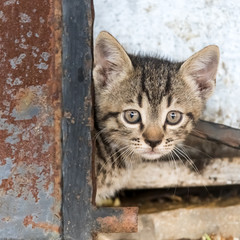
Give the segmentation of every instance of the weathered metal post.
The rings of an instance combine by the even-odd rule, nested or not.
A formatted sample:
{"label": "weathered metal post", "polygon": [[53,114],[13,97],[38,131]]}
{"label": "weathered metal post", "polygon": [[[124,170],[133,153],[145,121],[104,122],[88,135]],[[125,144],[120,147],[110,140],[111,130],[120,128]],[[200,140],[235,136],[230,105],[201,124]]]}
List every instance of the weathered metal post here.
{"label": "weathered metal post", "polygon": [[61,35],[60,19],[61,7],[59,1],[45,0],[34,1],[30,0],[19,1],[11,0],[2,0],[0,4],[0,239],[56,239],[60,237],[61,221],[60,211],[61,205],[61,123],[61,43],[60,39]]}

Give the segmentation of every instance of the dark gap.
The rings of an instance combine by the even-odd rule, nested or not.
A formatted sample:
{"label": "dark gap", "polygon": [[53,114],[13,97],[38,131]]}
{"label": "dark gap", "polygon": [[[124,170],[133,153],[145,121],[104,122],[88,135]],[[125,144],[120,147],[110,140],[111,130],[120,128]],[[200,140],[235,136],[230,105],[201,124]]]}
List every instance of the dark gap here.
{"label": "dark gap", "polygon": [[229,186],[224,186],[190,187],[177,187],[157,189],[150,189],[128,190],[122,191],[118,194],[117,198],[120,200],[121,206],[139,206],[139,213],[150,213],[171,210],[180,208],[195,207],[212,207],[216,206],[221,207],[235,205],[240,203],[240,185],[233,185]]}

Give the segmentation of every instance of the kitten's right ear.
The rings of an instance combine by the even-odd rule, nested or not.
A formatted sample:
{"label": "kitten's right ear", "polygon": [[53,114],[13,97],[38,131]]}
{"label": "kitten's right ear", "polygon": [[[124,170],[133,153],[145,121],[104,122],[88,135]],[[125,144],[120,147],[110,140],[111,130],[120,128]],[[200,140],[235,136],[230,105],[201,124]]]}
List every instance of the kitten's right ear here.
{"label": "kitten's right ear", "polygon": [[188,84],[198,91],[203,100],[206,100],[211,94],[212,93],[215,86],[216,81],[216,77],[219,60],[219,48],[215,45],[210,45],[196,53],[184,62],[180,69],[180,72],[183,77]]}
{"label": "kitten's right ear", "polygon": [[98,36],[96,40],[94,52],[94,63],[93,76],[95,83],[101,86],[106,86],[114,81],[123,79],[130,73],[133,68],[131,61],[129,57],[123,48],[117,40],[111,35],[107,32],[103,31]]}

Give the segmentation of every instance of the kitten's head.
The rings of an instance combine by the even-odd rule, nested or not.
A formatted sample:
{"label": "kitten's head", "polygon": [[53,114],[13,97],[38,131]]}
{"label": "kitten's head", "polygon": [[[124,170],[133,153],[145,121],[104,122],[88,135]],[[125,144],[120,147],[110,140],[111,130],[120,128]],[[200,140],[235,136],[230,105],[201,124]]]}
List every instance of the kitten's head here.
{"label": "kitten's head", "polygon": [[99,129],[101,130],[106,141],[112,148],[116,148],[129,149],[132,153],[145,159],[157,159],[169,153],[174,147],[178,143],[184,140],[186,136],[192,129],[195,123],[198,119],[201,113],[206,100],[211,94],[215,86],[215,82],[219,58],[219,50],[217,46],[213,45],[207,47],[198,52],[182,63],[175,63],[165,60],[144,56],[135,56],[127,54],[123,48],[113,36],[106,32],[101,32],[96,40],[94,55],[94,69],[93,73],[95,89],[96,105],[96,118]]}

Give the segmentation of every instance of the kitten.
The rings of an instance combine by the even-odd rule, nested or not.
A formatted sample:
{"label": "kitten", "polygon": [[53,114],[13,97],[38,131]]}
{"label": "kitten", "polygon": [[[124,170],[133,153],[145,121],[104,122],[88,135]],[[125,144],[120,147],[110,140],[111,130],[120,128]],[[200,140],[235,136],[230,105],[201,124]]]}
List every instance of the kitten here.
{"label": "kitten", "polygon": [[96,152],[95,158],[97,175],[97,202],[101,199],[112,195],[117,191],[127,186],[128,180],[131,175],[131,169],[144,160],[157,160],[170,153],[178,143],[182,142],[193,127],[200,115],[207,99],[211,94],[215,86],[216,76],[219,59],[219,50],[217,46],[211,45],[194,54],[184,62],[173,62],[148,56],[132,55],[127,53],[114,37],[106,32],[101,32],[97,38],[95,43],[93,76],[95,91],[95,118]]}

